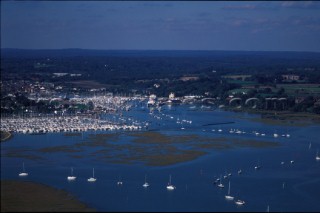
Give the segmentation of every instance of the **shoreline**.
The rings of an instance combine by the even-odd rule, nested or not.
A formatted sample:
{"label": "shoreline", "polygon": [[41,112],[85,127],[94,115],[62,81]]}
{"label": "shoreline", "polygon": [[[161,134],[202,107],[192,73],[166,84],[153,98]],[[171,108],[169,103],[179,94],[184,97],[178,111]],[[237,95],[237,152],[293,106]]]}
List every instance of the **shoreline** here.
{"label": "shoreline", "polygon": [[97,211],[89,207],[85,204],[76,199],[77,198],[63,190],[60,190],[47,185],[42,184],[29,181],[7,180],[1,180],[1,212],[40,212],[38,211],[47,212],[92,212]]}

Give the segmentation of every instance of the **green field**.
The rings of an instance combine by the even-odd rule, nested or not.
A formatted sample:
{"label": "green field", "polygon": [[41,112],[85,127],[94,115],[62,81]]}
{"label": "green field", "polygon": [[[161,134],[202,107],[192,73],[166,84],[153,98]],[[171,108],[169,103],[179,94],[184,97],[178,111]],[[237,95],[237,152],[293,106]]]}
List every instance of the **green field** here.
{"label": "green field", "polygon": [[316,95],[320,95],[320,84],[279,84],[278,83],[277,88],[284,88],[286,93],[289,94],[305,94]]}

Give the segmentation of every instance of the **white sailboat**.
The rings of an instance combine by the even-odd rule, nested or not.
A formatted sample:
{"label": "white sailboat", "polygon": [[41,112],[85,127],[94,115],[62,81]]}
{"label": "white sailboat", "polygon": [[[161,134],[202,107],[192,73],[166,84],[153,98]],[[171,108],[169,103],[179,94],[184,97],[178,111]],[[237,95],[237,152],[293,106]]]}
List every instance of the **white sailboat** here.
{"label": "white sailboat", "polygon": [[213,183],[215,184],[221,180],[219,179],[218,177]]}
{"label": "white sailboat", "polygon": [[71,181],[76,179],[75,175],[74,177],[73,174],[73,169],[71,166],[71,176],[69,176],[68,175],[67,180]]}
{"label": "white sailboat", "polygon": [[19,176],[28,176],[28,173],[25,172],[24,161],[23,163],[23,172],[19,173]]}
{"label": "white sailboat", "polygon": [[318,151],[317,149],[316,160],[320,160],[320,157],[318,153]]}
{"label": "white sailboat", "polygon": [[148,187],[150,186],[148,182],[147,183],[147,178],[145,174],[145,184],[144,182],[143,187],[147,188]]}
{"label": "white sailboat", "polygon": [[119,181],[118,179],[117,185],[123,185],[123,182],[121,180],[121,176],[119,176]]}
{"label": "white sailboat", "polygon": [[246,202],[242,200],[238,200],[234,202],[238,205],[244,205],[245,203]]}
{"label": "white sailboat", "polygon": [[93,169],[93,177],[91,177],[88,179],[86,180],[89,182],[94,182],[98,179],[94,178],[94,167]]}
{"label": "white sailboat", "polygon": [[228,195],[225,195],[225,198],[228,200],[232,200],[235,198],[232,196],[230,196],[230,180],[229,182]]}
{"label": "white sailboat", "polygon": [[169,182],[167,186],[167,189],[170,190],[174,190],[176,187],[175,186],[171,184],[171,175],[169,175]]}
{"label": "white sailboat", "polygon": [[220,175],[220,182],[217,186],[221,188],[224,188],[224,186],[221,182],[221,178],[222,179]]}
{"label": "white sailboat", "polygon": [[259,170],[261,168],[260,163],[259,161],[258,164],[258,165],[254,167],[256,169],[254,170]]}

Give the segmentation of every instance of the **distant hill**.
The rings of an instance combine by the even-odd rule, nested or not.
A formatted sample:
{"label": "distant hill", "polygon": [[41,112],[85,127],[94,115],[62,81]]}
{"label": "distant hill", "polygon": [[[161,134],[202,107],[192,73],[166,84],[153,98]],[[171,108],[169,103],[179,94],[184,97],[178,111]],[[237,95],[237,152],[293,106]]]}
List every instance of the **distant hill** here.
{"label": "distant hill", "polygon": [[[310,79],[317,79],[314,74],[320,72],[320,53],[314,52],[285,52],[241,51],[195,51],[173,50],[99,50],[77,49],[44,49],[38,50],[16,49],[7,49],[3,48],[1,51],[1,76],[3,79],[30,78],[34,77],[40,79],[39,76],[44,80],[56,81],[56,79],[51,79],[52,73],[70,73],[83,74],[77,80],[93,80],[103,84],[126,85],[137,80],[171,79],[178,79],[182,76],[199,76],[203,79],[216,79],[218,76],[230,74],[241,74],[250,75],[254,74],[265,75],[278,74],[276,75],[287,74],[309,75]],[[67,81],[72,79],[59,78],[57,79]],[[154,85],[150,83],[147,87],[151,87]]]}

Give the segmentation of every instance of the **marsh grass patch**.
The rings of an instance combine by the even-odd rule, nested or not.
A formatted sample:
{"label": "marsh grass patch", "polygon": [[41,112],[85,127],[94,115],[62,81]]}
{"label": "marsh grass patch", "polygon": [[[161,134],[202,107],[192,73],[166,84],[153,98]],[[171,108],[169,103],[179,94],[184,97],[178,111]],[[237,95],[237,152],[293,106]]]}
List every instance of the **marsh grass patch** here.
{"label": "marsh grass patch", "polygon": [[63,135],[67,137],[77,137],[82,136],[82,133],[64,133]]}
{"label": "marsh grass patch", "polygon": [[70,145],[63,145],[61,146],[47,147],[39,149],[38,151],[46,153],[63,152],[71,153],[72,152],[80,152],[83,150],[76,148],[78,147],[74,147]]}
{"label": "marsh grass patch", "polygon": [[32,160],[43,160],[43,158],[39,156],[34,154],[24,153],[13,151],[9,151],[11,152],[7,152],[2,156],[5,157],[21,158]]}
{"label": "marsh grass patch", "polygon": [[261,148],[272,147],[279,146],[279,144],[278,142],[268,141],[253,140],[243,139],[232,139],[232,144],[239,147],[248,147]]}

